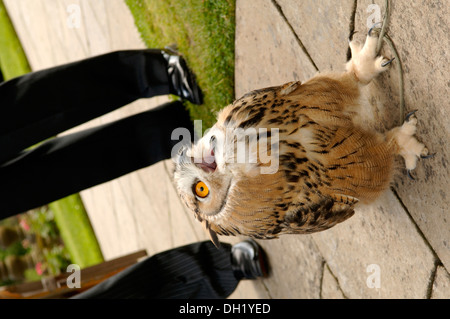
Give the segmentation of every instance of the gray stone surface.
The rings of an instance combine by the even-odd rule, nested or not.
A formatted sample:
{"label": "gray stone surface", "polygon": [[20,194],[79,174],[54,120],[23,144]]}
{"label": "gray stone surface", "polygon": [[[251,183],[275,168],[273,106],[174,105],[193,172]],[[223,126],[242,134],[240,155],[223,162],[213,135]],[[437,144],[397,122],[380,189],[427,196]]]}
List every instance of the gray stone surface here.
{"label": "gray stone surface", "polygon": [[[242,281],[239,285],[237,291],[230,297],[235,298],[258,298],[293,299],[298,298],[303,299],[320,298],[323,259],[310,236],[285,236],[278,239],[269,241],[263,240],[257,241],[267,253],[269,268],[269,277],[252,281]],[[231,238],[230,243],[235,243],[243,239],[243,237]],[[220,240],[227,240],[224,236]]]}
{"label": "gray stone surface", "polygon": [[342,71],[346,62],[346,56],[348,44],[350,18],[352,15],[352,11],[354,4],[354,0],[328,1],[330,0],[304,0],[300,1],[282,0],[275,1],[279,6],[314,62],[317,67],[321,72],[333,70],[334,71]]}
{"label": "gray stone surface", "polygon": [[[352,298],[427,298],[428,285],[435,266],[435,258],[427,244],[417,232],[415,226],[391,192],[388,192],[373,204],[359,207],[354,216],[347,221],[325,232],[312,235],[329,267],[338,279],[342,290],[347,297]],[[379,273],[380,285],[371,284]]]}
{"label": "gray stone surface", "polygon": [[431,298],[436,299],[450,299],[450,275],[443,266],[438,266],[437,268],[435,277],[434,282],[432,287],[432,291]]}
{"label": "gray stone surface", "polygon": [[[325,232],[304,236],[285,236],[277,240],[259,242],[265,249],[272,268],[269,278],[241,282],[231,298],[449,298],[450,238],[448,199],[449,170],[448,166],[450,122],[448,109],[449,9],[444,0],[411,2],[404,0],[394,0],[392,4],[389,32],[400,54],[405,73],[406,105],[408,109],[419,109],[419,136],[437,154],[434,159],[420,162],[415,174],[417,181],[411,182],[401,173],[395,180],[394,191],[389,191],[371,206],[361,206],[350,220]],[[305,81],[319,71],[342,70],[345,61],[354,0],[335,1],[319,0],[236,0],[236,97],[251,90],[295,80]],[[176,195],[171,177],[172,164],[169,160],[85,191],[82,195],[106,259],[111,259],[144,248],[150,254],[207,238],[201,226],[184,207]],[[114,50],[144,47],[128,10],[122,0],[14,0],[4,0],[32,65],[36,70]],[[380,129],[389,128],[398,123],[398,74],[395,62],[390,69],[364,89],[367,99],[366,113]],[[138,101],[75,129],[81,129],[115,120],[151,108],[165,100]],[[370,4],[379,4],[383,14],[383,0],[358,0],[355,20],[356,38],[364,41],[369,14],[366,10]],[[71,4],[80,5],[82,21],[80,28],[67,28],[67,6]],[[239,237],[220,237],[223,242],[235,243],[243,239]],[[383,54],[391,56],[389,49],[383,46]]]}
{"label": "gray stone surface", "polygon": [[270,294],[271,298],[320,298],[320,283],[322,275],[322,269],[323,259],[318,250],[316,245],[309,236],[287,236],[278,239],[269,241],[258,241],[268,253],[268,257],[272,270],[270,277],[264,280],[264,284],[267,288]]}
{"label": "gray stone surface", "polygon": [[251,90],[282,84],[289,81],[298,80],[304,81],[314,75],[316,71],[303,51],[298,45],[296,38],[270,0],[244,1],[237,1],[236,16],[235,83],[236,97],[238,98]]}
{"label": "gray stone surface", "polygon": [[339,283],[337,279],[332,273],[327,265],[325,263],[323,274],[320,297],[323,299],[346,299],[346,298],[339,285]]}

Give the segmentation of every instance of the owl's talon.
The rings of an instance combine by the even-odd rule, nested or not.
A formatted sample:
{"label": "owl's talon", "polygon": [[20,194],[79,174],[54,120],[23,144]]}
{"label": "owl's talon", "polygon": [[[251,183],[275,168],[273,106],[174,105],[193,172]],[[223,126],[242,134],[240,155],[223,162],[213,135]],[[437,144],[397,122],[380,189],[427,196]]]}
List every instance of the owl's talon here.
{"label": "owl's talon", "polygon": [[412,116],[414,116],[414,114],[419,110],[414,110],[406,114],[405,118],[405,122],[409,122],[410,121]]}
{"label": "owl's talon", "polygon": [[415,181],[415,178],[411,175],[411,171],[413,170],[407,169],[407,174],[408,178],[414,181]]}
{"label": "owl's talon", "polygon": [[349,43],[353,40],[353,36],[357,33],[359,32],[357,31],[352,31],[349,36],[348,41]]}
{"label": "owl's talon", "polygon": [[382,67],[385,67],[391,63],[395,60],[395,57],[391,59],[386,61],[381,64]]}
{"label": "owl's talon", "polygon": [[432,158],[437,154],[435,153],[431,153],[433,154],[424,155],[420,155],[420,158],[423,159],[428,159]]}
{"label": "owl's talon", "polygon": [[375,30],[379,31],[379,28],[376,28],[377,25],[382,25],[382,22],[378,22],[376,23],[369,29],[368,34],[370,36],[372,36],[372,32]]}

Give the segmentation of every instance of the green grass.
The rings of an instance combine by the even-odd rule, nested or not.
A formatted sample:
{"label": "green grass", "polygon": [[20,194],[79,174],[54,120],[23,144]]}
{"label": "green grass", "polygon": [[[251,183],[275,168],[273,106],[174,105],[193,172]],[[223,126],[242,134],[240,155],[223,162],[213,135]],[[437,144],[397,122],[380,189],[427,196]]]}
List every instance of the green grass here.
{"label": "green grass", "polygon": [[205,105],[198,106],[187,103],[192,119],[203,119],[203,130],[213,125],[216,118],[216,112],[234,100],[234,52],[235,30],[235,0],[228,0],[125,0],[134,17],[136,25],[147,47],[152,48],[162,48],[176,42],[179,51],[184,56],[196,75],[199,84],[205,96]]}
{"label": "green grass", "polygon": [[0,68],[2,71],[5,80],[30,72],[31,70],[20,42],[16,34],[13,26],[6,11],[3,1],[0,0]]}
{"label": "green grass", "polygon": [[[49,205],[55,215],[55,219],[68,252],[72,258],[72,262],[79,264],[81,268],[103,262],[103,257],[100,248],[92,228],[86,211],[79,195],[72,195]],[[22,75],[31,71],[25,54],[11,22],[9,18],[2,0],[0,0],[0,68],[4,76],[5,80]]]}
{"label": "green grass", "polygon": [[82,201],[79,195],[75,194],[49,204],[50,209],[54,212],[55,221],[60,231],[61,236],[73,262],[77,264],[82,268],[97,264],[103,261],[101,250],[91,226],[90,221],[86,212]]}

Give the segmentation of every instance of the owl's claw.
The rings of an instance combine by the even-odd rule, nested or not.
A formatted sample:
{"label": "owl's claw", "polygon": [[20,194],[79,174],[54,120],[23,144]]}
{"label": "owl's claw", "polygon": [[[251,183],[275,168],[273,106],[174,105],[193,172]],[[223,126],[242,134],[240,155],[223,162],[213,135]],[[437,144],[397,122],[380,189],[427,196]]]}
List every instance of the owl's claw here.
{"label": "owl's claw", "polygon": [[[429,154],[425,155],[428,151],[425,147],[425,154],[421,154],[420,157],[422,159],[427,159],[432,158],[434,157],[436,153]],[[411,173],[412,171],[412,169],[407,169],[407,174],[408,178],[414,181],[415,181],[415,179]]]}
{"label": "owl's claw", "polygon": [[414,114],[419,110],[414,110],[406,114],[405,118],[405,122],[409,122],[412,116],[414,116]]}
{"label": "owl's claw", "polygon": [[423,159],[428,159],[432,158],[437,154],[435,153],[431,153],[433,154],[424,155],[420,155],[420,158]]}
{"label": "owl's claw", "polygon": [[376,23],[369,29],[368,34],[370,36],[372,36],[372,32],[375,30],[380,29],[375,27],[378,25],[382,25],[382,22],[378,22]]}
{"label": "owl's claw", "polygon": [[415,179],[411,174],[412,169],[411,171],[411,169],[407,169],[407,174],[408,178],[414,181],[415,181]]}
{"label": "owl's claw", "polygon": [[359,32],[357,31],[352,31],[349,36],[348,41],[349,43],[353,40],[353,36],[357,33]]}
{"label": "owl's claw", "polygon": [[391,59],[386,61],[381,64],[382,67],[385,67],[391,63],[395,60],[395,57]]}
{"label": "owl's claw", "polygon": [[351,60],[352,56],[351,43],[352,43],[354,34],[358,32],[359,31],[352,31],[349,36],[348,39],[348,43],[349,45],[347,53],[347,62]]}

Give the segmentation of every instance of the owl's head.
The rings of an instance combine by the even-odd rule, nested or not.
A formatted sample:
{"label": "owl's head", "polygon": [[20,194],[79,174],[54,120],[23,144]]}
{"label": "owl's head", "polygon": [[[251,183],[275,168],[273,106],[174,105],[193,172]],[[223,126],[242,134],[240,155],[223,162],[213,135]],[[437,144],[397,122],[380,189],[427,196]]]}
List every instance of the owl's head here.
{"label": "owl's head", "polygon": [[[274,161],[263,163],[259,153],[255,150],[261,150],[257,146],[262,141],[267,142],[267,135],[263,137],[256,131],[252,133],[248,131],[244,134],[225,132],[225,128],[214,126],[207,134],[190,147],[181,148],[175,159],[176,166],[174,176],[178,193],[186,205],[204,225],[209,232],[214,243],[218,243],[216,232],[220,234],[241,234],[255,236],[263,229],[258,223],[263,222],[266,215],[273,211],[275,201],[279,199],[280,185],[280,173],[274,174],[261,174],[261,170],[268,169]],[[244,156],[240,159],[239,145],[244,145],[247,151]],[[272,155],[278,155],[272,151]]]}
{"label": "owl's head", "polygon": [[222,217],[226,210],[228,196],[231,188],[233,179],[223,157],[222,143],[218,144],[214,128],[195,144],[189,147],[181,147],[175,159],[176,166],[174,176],[178,193],[188,208],[194,212],[196,218],[203,223],[210,232],[211,236],[216,245],[215,234],[209,228],[210,223]]}

